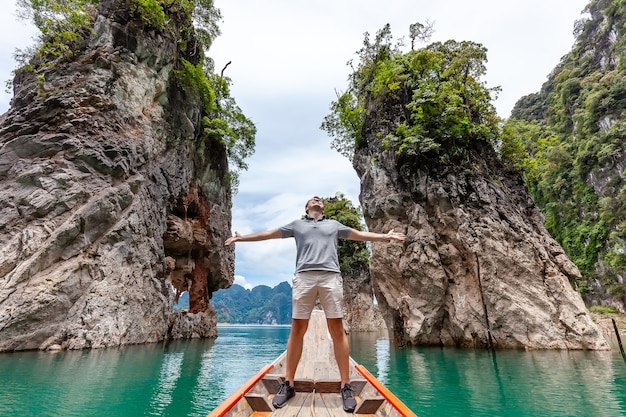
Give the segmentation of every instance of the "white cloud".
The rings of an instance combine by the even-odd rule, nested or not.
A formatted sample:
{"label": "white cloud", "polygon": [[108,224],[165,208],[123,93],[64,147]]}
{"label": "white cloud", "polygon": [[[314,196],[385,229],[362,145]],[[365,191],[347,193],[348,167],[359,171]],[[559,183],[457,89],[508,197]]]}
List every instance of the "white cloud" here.
{"label": "white cloud", "polygon": [[[437,2],[422,0],[388,0],[384,2],[369,0],[320,0],[313,2],[286,0],[215,0],[215,4],[222,12],[221,34],[208,54],[215,60],[217,72],[232,60],[225,73],[233,82],[231,92],[244,112],[258,126],[256,153],[249,161],[249,170],[241,174],[239,192],[233,199],[233,231],[247,233],[279,227],[303,215],[305,200],[314,195],[328,197],[342,191],[357,206],[360,182],[349,161],[330,148],[331,141],[319,127],[338,91],[345,90],[350,69],[346,64],[362,45],[364,31],[373,35],[388,22],[396,39],[407,38],[409,24],[417,22],[435,21],[435,31],[432,41],[467,40],[482,43],[488,50],[487,74],[485,80],[490,87],[501,86],[503,90],[495,104],[500,116],[508,117],[514,104],[521,96],[538,91],[550,72],[573,46],[572,26],[589,0],[529,0],[512,2],[499,0],[450,0]],[[291,279],[295,262],[295,245],[292,239],[248,243],[238,243],[236,247],[236,274],[252,286],[262,284],[273,286]],[[0,77],[5,81],[15,66],[11,58],[14,48],[32,44],[33,28],[15,20],[14,13],[3,12],[0,16]],[[10,95],[0,94],[0,113],[7,111]]]}
{"label": "white cloud", "polygon": [[286,0],[275,0],[271,2],[257,2],[253,0],[216,0],[215,5],[223,12],[222,35],[215,41],[210,54],[215,60],[217,69],[232,61],[226,72],[233,80],[237,99],[258,94],[268,99],[266,103],[271,106],[272,97],[284,91],[300,92],[306,91],[307,95],[344,89],[349,71],[346,63],[362,45],[364,31],[373,34],[389,22],[396,39],[403,37],[408,45],[408,26],[414,22],[430,20],[435,22],[433,41],[458,40],[469,40],[481,43],[488,49],[489,64],[486,80],[490,86],[502,85],[503,91],[496,103],[500,116],[507,117],[516,100],[526,94],[537,91],[561,56],[568,52],[574,41],[572,33],[574,23],[589,0],[527,0],[523,2],[507,2],[499,0],[452,0],[437,2],[422,0],[390,0],[384,3],[372,0],[356,1],[320,0],[311,4]]}
{"label": "white cloud", "polygon": [[[456,1],[392,0],[386,2],[321,0],[312,4],[287,0],[260,2],[249,0],[215,0],[223,15],[222,36],[217,39],[210,52],[219,70],[227,61],[233,61],[225,73],[233,79],[232,93],[244,111],[258,125],[257,152],[249,161],[249,171],[242,175],[239,191],[233,202],[233,229],[246,233],[278,227],[302,215],[304,202],[312,195],[332,196],[340,190],[358,206],[359,181],[349,161],[330,148],[330,139],[318,129],[336,92],[346,90],[349,69],[346,63],[362,45],[364,31],[373,34],[389,22],[395,38],[406,37],[409,23],[435,21],[434,41],[469,40],[481,43],[489,50],[486,81],[489,87],[501,86],[502,90],[495,104],[500,116],[507,117],[514,104],[521,96],[538,91],[549,73],[573,44],[573,26],[587,0],[530,0],[510,3],[499,0]],[[295,249],[290,238],[290,247],[276,241],[238,245],[236,252],[236,271],[244,271],[249,281],[274,285],[293,272]]]}
{"label": "white cloud", "polygon": [[2,7],[2,13],[0,13],[0,86],[0,114],[4,113],[9,107],[9,103],[12,96],[12,90],[7,94],[4,87],[5,83],[13,78],[12,72],[16,67],[16,63],[13,57],[16,48],[22,49],[29,46],[34,45],[34,38],[38,31],[34,26],[17,19],[16,14],[15,0],[0,0]]}
{"label": "white cloud", "polygon": [[235,275],[234,278],[234,284],[240,285],[246,289],[251,290],[253,287],[253,285],[247,282],[245,277],[240,275]]}

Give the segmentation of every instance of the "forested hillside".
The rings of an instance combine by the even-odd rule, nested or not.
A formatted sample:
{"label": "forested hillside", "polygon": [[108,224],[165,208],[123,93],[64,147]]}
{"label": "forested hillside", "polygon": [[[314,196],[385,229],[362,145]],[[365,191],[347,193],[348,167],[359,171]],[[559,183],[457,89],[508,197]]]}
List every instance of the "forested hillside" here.
{"label": "forested hillside", "polygon": [[626,155],[624,149],[626,132],[626,0],[592,0],[585,10],[584,18],[575,23],[576,42],[571,52],[563,57],[539,92],[520,98],[504,127],[502,152],[524,173],[526,182],[537,204],[544,214],[547,228],[563,247],[582,272],[583,278],[577,281],[578,288],[587,302],[613,305],[622,309],[626,300],[626,286],[623,281],[626,264]]}
{"label": "forested hillside", "polygon": [[220,290],[215,293],[211,302],[216,310],[219,322],[226,322],[236,324],[291,324],[291,299],[292,289],[288,282],[283,282],[273,288],[263,285],[257,286],[250,290],[236,284],[227,289]]}

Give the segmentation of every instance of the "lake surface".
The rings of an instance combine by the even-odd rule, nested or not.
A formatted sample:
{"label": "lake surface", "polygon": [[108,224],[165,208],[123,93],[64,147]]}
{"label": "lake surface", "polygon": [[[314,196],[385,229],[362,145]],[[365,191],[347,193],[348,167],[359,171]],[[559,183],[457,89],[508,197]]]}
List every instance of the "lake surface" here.
{"label": "lake surface", "polygon": [[[290,328],[286,326],[220,326],[217,340],[199,340],[90,351],[68,352],[24,352],[0,354],[0,416],[82,416],[185,416],[204,417],[264,365],[273,361],[285,348]],[[618,352],[545,352],[499,351],[494,355],[486,351],[431,348],[394,349],[384,335],[354,333],[350,338],[353,359],[365,366],[420,417],[439,416],[626,416],[626,364]]]}

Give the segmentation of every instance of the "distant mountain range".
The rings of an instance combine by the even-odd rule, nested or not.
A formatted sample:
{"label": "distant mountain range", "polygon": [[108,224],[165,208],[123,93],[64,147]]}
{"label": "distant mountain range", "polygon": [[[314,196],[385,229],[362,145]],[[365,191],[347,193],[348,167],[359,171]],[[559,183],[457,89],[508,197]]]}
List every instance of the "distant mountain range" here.
{"label": "distant mountain range", "polygon": [[[217,312],[218,322],[236,324],[290,324],[292,309],[291,301],[292,293],[292,288],[288,282],[282,282],[273,288],[264,285],[256,286],[251,291],[237,284],[233,285],[227,289],[221,289],[214,293],[211,302]],[[186,292],[181,295],[178,303],[174,305],[174,310],[187,309],[189,304],[188,293]]]}

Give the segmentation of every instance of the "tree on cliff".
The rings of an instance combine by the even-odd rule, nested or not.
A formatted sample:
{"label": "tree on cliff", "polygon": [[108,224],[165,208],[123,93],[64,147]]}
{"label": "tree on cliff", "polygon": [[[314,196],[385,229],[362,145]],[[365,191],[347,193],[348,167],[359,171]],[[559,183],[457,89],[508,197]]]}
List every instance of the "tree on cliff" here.
{"label": "tree on cliff", "polygon": [[[365,38],[363,48],[357,52],[360,59],[351,77],[347,91],[331,104],[331,113],[323,119],[322,128],[334,137],[332,146],[343,154],[351,158],[355,150],[362,146],[362,137],[369,126],[363,125],[366,117],[374,117],[376,109],[397,107],[397,120],[388,122],[388,129],[378,133],[383,139],[384,146],[394,150],[397,154],[444,162],[459,161],[466,157],[470,149],[480,148],[479,141],[494,145],[499,133],[498,125],[499,119],[492,104],[492,96],[499,88],[487,88],[479,78],[485,74],[486,50],[482,45],[467,41],[458,42],[451,40],[443,43],[437,42],[405,54],[401,53],[398,45],[392,45],[391,28],[387,25],[377,33],[374,42],[370,43],[368,33]],[[365,108],[365,104],[376,102],[377,106]]]}
{"label": "tree on cliff", "polygon": [[[117,19],[124,19],[123,23],[142,24],[145,31],[178,31],[179,47],[184,52],[177,68],[181,83],[189,94],[197,95],[205,110],[203,121],[204,133],[223,142],[228,151],[232,188],[237,189],[239,171],[247,169],[246,159],[254,153],[256,127],[242,112],[230,94],[230,78],[216,74],[213,61],[206,53],[214,40],[220,33],[218,24],[221,19],[220,13],[211,0],[128,0],[125,5],[127,10],[119,14]],[[69,60],[86,47],[97,15],[96,8],[121,8],[115,1],[87,0],[17,0],[18,14],[22,19],[31,20],[41,32],[36,46],[16,53],[16,58],[22,66],[20,70],[41,73],[48,67],[52,67],[60,61]],[[178,22],[171,18],[172,14],[183,18]],[[42,85],[45,80],[40,74]],[[191,32],[194,38],[188,37]]]}
{"label": "tree on cliff", "polygon": [[587,7],[592,17],[577,23],[578,42],[574,49],[554,70],[540,92],[519,99],[510,118],[502,127],[491,102],[498,88],[487,88],[480,78],[485,74],[486,48],[473,42],[438,42],[404,54],[393,45],[389,25],[379,31],[372,43],[367,35],[347,91],[331,104],[331,113],[325,117],[321,127],[334,137],[332,146],[349,158],[363,145],[363,135],[373,127],[365,124],[365,119],[373,120],[382,108],[395,109],[396,120],[390,120],[377,132],[386,148],[395,151],[401,161],[407,157],[414,161],[445,163],[467,161],[468,152],[480,150],[483,143],[493,147],[508,166],[523,171],[526,184],[538,206],[546,218],[546,227],[563,247],[584,275],[575,281],[583,296],[589,297],[600,282],[604,292],[625,304],[626,285],[620,282],[626,268],[624,221],[626,210],[624,176],[620,171],[624,159],[623,142],[625,128],[622,114],[626,101],[623,51],[626,36],[610,37],[623,33],[624,3],[596,0]]}

